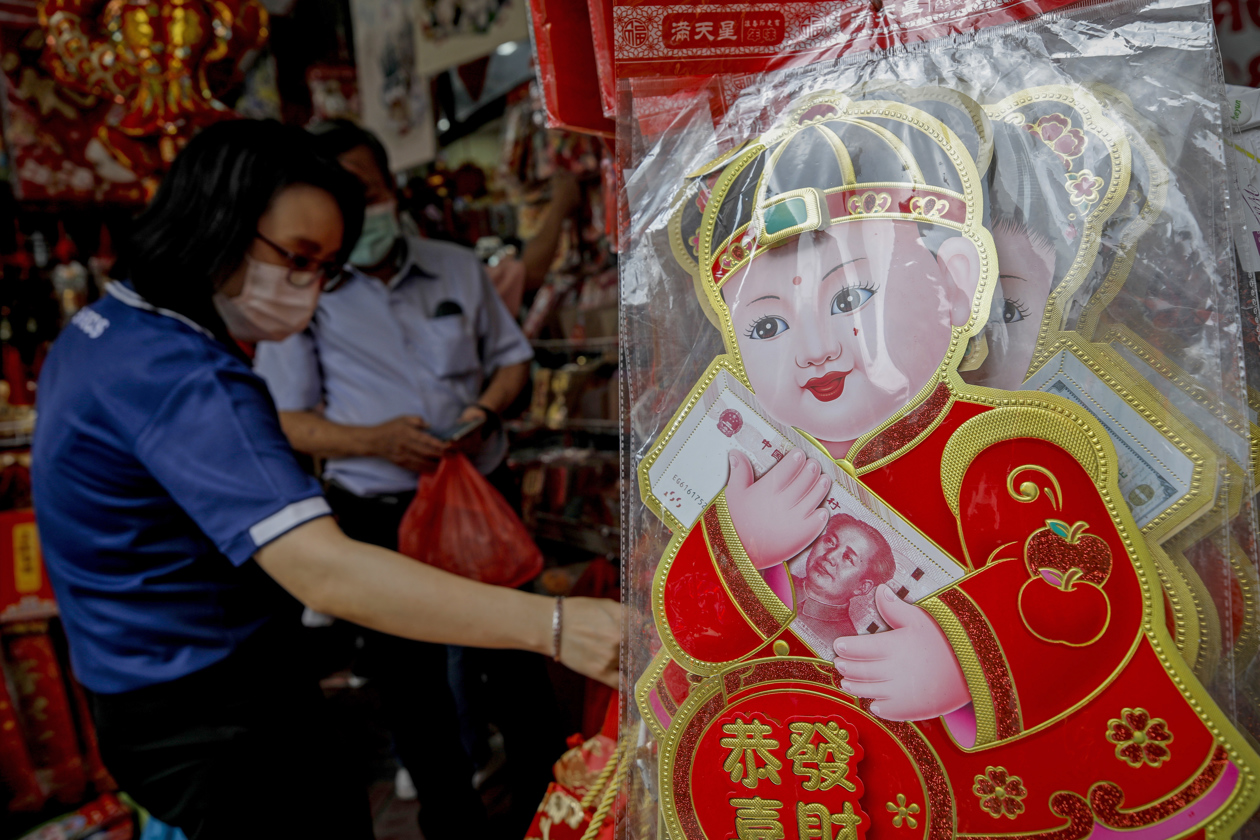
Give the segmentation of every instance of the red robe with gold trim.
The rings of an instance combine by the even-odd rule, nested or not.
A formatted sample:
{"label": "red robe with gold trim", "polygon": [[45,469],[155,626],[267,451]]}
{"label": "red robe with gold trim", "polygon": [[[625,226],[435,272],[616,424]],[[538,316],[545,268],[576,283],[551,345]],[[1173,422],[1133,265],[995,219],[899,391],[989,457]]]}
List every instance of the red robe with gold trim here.
{"label": "red robe with gold trim", "polygon": [[[914,724],[934,749],[954,791],[957,834],[1083,837],[1094,824],[1128,830],[1176,817],[1168,836],[1200,827],[1234,788],[1254,800],[1251,776],[1238,777],[1225,742],[1242,743],[1197,713],[1186,687],[1160,660],[1176,651],[1160,652],[1146,631],[1159,603],[1158,581],[1146,578],[1115,518],[1075,448],[1035,436],[1019,437],[1027,418],[1005,438],[967,443],[974,422],[949,446],[951,459],[963,451],[970,460],[945,467],[961,474],[955,515],[940,477],[949,439],[968,421],[994,410],[990,405],[954,395],[943,384],[925,403],[864,446],[852,459],[866,485],[968,570],[960,581],[918,603],[943,629],[966,676],[975,716],[975,736],[938,718]],[[766,598],[725,513],[724,497],[719,497],[662,563],[654,590],[655,608],[671,661],[657,675],[646,709],[664,728],[698,678],[732,661],[814,654],[785,625],[782,603]],[[1022,781],[1020,804],[994,815],[992,799],[972,783],[995,768]],[[1187,807],[1197,802],[1199,814],[1188,816]],[[1129,540],[1142,538],[1130,524]],[[1075,428],[1088,444],[1089,432]]]}

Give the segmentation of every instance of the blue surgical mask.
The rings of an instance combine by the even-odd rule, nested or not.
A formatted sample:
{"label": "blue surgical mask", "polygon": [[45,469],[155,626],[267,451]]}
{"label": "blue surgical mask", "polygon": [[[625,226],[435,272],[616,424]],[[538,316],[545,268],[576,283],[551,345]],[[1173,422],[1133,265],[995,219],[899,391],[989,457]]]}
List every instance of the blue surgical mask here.
{"label": "blue surgical mask", "polygon": [[371,205],[366,208],[361,234],[348,258],[349,263],[357,267],[368,268],[378,265],[385,260],[401,234],[397,213],[396,201],[389,201]]}

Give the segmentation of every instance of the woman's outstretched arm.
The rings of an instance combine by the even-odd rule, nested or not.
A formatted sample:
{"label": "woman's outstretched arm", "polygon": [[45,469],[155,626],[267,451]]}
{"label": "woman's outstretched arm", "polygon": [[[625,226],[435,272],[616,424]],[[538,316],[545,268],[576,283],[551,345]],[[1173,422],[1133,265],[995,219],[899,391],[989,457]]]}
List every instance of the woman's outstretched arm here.
{"label": "woman's outstretched arm", "polygon": [[[425,565],[383,548],[352,540],[344,535],[331,517],[325,517],[302,524],[260,549],[254,557],[263,569],[300,601],[315,610],[380,631],[417,640],[491,648],[514,648],[552,655],[554,599],[476,582]],[[611,686],[617,686],[621,619],[621,605],[605,599],[577,598],[564,600],[560,661],[574,670]]]}

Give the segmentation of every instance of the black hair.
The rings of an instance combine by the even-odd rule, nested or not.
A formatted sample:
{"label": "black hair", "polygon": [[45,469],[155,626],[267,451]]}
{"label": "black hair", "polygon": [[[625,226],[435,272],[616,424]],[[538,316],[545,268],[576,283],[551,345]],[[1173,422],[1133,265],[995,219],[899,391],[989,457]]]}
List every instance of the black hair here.
{"label": "black hair", "polygon": [[335,160],[347,152],[359,147],[366,147],[371,153],[385,182],[393,188],[395,184],[392,174],[387,150],[375,134],[352,121],[347,119],[332,119],[317,124],[310,128],[316,147],[320,154]]}
{"label": "black hair", "polygon": [[178,313],[205,327],[235,351],[235,345],[212,302],[215,291],[239,268],[256,236],[258,222],[278,193],[292,184],[307,184],[328,192],[338,204],[343,220],[343,243],[335,259],[344,262],[361,233],[364,207],[363,186],[335,162],[319,155],[306,131],[271,120],[240,119],[213,124],[194,137],[175,160],[152,201],[138,219],[121,255],[125,271],[138,293],[152,305]]}
{"label": "black hair", "polygon": [[873,573],[870,577],[875,584],[886,583],[896,575],[896,563],[891,547],[882,533],[875,527],[847,513],[835,513],[830,518],[823,533],[834,533],[845,527],[855,528],[866,536],[874,547],[874,554],[867,559],[868,563],[867,570]]}

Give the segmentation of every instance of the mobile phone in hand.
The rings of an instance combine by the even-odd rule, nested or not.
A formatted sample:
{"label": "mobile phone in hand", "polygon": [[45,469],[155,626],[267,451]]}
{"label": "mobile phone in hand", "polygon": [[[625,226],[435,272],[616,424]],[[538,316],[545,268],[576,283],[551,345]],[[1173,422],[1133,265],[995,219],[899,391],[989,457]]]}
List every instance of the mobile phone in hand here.
{"label": "mobile phone in hand", "polygon": [[432,432],[433,436],[445,442],[454,443],[463,439],[484,425],[487,419],[483,416],[476,419],[459,424],[449,429],[441,430],[435,430]]}

